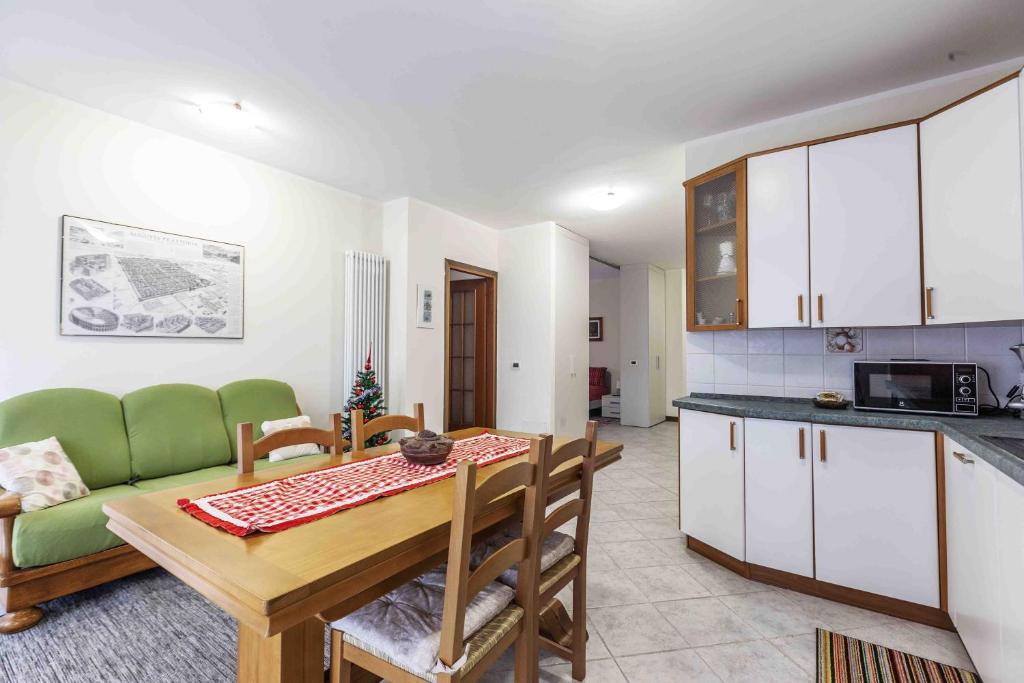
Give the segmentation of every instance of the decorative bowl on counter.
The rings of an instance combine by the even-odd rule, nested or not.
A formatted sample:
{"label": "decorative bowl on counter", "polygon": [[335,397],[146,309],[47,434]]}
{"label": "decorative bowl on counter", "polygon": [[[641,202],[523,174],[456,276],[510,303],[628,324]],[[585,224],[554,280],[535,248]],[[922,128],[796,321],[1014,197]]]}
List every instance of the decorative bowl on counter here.
{"label": "decorative bowl on counter", "polygon": [[411,463],[418,465],[436,465],[444,463],[447,459],[453,447],[453,440],[439,435],[432,431],[424,430],[412,437],[401,438],[399,442],[401,454]]}
{"label": "decorative bowl on counter", "polygon": [[833,391],[824,391],[818,393],[813,400],[815,406],[828,409],[842,409],[847,407],[850,403],[841,392]]}

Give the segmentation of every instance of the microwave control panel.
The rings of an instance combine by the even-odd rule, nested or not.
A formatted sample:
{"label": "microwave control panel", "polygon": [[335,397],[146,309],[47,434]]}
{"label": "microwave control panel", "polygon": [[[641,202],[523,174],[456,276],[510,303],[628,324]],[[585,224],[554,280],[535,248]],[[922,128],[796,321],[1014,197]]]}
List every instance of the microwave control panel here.
{"label": "microwave control panel", "polygon": [[954,384],[954,410],[956,414],[978,415],[978,400],[979,395],[977,379],[977,365],[972,363],[953,364]]}

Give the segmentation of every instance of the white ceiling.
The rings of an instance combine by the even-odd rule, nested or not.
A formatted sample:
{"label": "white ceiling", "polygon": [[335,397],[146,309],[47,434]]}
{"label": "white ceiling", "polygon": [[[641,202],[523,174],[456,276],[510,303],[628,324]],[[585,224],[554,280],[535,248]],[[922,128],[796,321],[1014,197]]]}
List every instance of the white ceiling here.
{"label": "white ceiling", "polygon": [[[683,141],[1014,57],[1024,45],[1022,0],[867,0],[861,2],[640,0],[448,1],[437,3],[389,0],[358,3],[321,0],[178,0],[140,3],[136,0],[0,0],[0,75],[376,199],[414,196],[500,229],[550,219],[592,239],[592,253],[615,263],[645,262],[677,267],[682,257]],[[198,117],[194,103],[211,100],[243,101],[259,115],[260,130],[227,134]],[[630,199],[617,211],[598,213],[586,206],[589,194],[611,183]],[[950,50],[965,52],[954,65],[945,58]]]}

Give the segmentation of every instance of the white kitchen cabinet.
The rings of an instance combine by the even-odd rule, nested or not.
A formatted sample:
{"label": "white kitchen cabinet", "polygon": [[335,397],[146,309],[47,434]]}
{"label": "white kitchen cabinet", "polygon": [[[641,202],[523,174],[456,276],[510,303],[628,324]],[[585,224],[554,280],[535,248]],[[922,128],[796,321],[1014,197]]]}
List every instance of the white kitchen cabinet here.
{"label": "white kitchen cabinet", "polygon": [[1024,487],[1000,472],[995,472],[996,488],[996,530],[995,537],[999,552],[999,581],[996,596],[1001,608],[1001,657],[1000,678],[990,678],[982,671],[985,680],[995,683],[1024,681]]}
{"label": "white kitchen cabinet", "polygon": [[920,256],[917,125],[912,124],[810,146],[809,155],[810,291],[812,298],[812,326],[884,326],[921,324]]}
{"label": "white kitchen cabinet", "polygon": [[809,326],[810,322],[809,270],[808,251],[808,147],[801,147],[750,157],[747,162],[747,250],[748,328]]}
{"label": "white kitchen cabinet", "polygon": [[687,410],[680,410],[680,472],[681,528],[687,534],[739,560],[745,560],[744,511],[744,418]]}
{"label": "white kitchen cabinet", "polygon": [[938,558],[935,453],[934,433],[855,427],[815,425],[813,445],[814,527],[816,579],[827,582],[934,607],[939,605]]}
{"label": "white kitchen cabinet", "polygon": [[932,116],[920,123],[922,232],[926,325],[1017,319],[1024,318],[1024,231],[1022,227],[1021,108],[1019,79],[1014,79]]}
{"label": "white kitchen cabinet", "polygon": [[801,422],[747,418],[744,422],[746,516],[746,560],[752,563],[813,578],[814,570],[811,424]]}
{"label": "white kitchen cabinet", "polygon": [[999,567],[999,543],[996,530],[996,470],[947,437],[944,442],[946,478],[947,567],[948,575],[948,612],[983,679],[994,682],[1001,681]]}

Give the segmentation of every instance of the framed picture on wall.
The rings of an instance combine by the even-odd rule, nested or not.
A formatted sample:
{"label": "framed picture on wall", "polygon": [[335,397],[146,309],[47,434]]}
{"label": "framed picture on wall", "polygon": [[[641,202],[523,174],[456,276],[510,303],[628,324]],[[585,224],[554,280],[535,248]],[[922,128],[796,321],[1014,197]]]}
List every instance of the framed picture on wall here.
{"label": "framed picture on wall", "polygon": [[603,341],[603,317],[589,317],[589,341]]}
{"label": "framed picture on wall", "polygon": [[60,333],[67,336],[102,336],[240,339],[244,337],[244,246],[64,215],[62,221],[60,307]]}
{"label": "framed picture on wall", "polygon": [[433,288],[422,285],[417,285],[417,309],[416,328],[434,329],[435,300]]}

